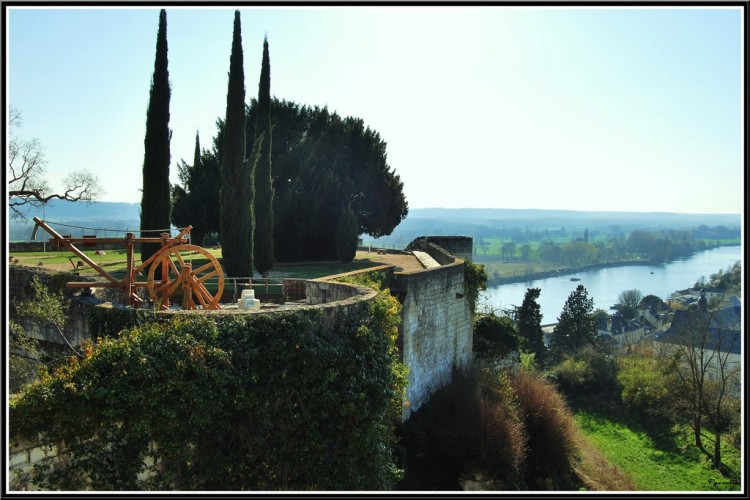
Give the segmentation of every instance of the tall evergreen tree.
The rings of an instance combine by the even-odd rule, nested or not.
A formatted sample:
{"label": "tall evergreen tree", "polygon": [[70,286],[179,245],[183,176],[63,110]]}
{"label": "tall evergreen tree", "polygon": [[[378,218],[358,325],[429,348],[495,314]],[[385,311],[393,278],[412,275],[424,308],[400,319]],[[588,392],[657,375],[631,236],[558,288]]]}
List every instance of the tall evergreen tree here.
{"label": "tall evergreen tree", "polygon": [[191,242],[202,247],[208,225],[206,221],[211,211],[206,209],[206,200],[200,198],[203,193],[206,175],[202,164],[199,134],[196,131],[194,160],[192,166],[182,160],[178,165],[178,176],[182,185],[175,184],[172,189],[172,223],[178,227],[192,226],[191,237]]}
{"label": "tall evergreen tree", "polygon": [[517,319],[521,350],[535,354],[535,360],[538,366],[543,367],[546,360],[547,350],[543,338],[543,332],[541,326],[542,316],[540,306],[537,301],[542,290],[538,288],[528,288],[523,300],[522,304],[518,311]]}
{"label": "tall evergreen tree", "polygon": [[244,77],[240,14],[239,9],[235,12],[233,37],[228,85],[221,178],[220,205],[220,240],[222,248],[223,263],[227,276],[246,277],[252,276],[252,256],[254,216],[253,212],[254,184],[253,180],[255,164],[246,158],[246,118]]}
{"label": "tall evergreen tree", "polygon": [[586,346],[598,347],[598,333],[597,320],[593,313],[593,298],[589,298],[584,285],[578,285],[575,291],[571,292],[558,319],[558,323],[553,334],[550,347],[556,361],[561,360],[564,356],[573,354],[580,349]]}
{"label": "tall evergreen tree", "polygon": [[200,168],[201,160],[201,153],[200,146],[199,131],[196,131],[194,158],[193,167],[197,169]]}
{"label": "tall evergreen tree", "polygon": [[[151,85],[149,103],[147,113],[143,170],[143,184],[141,206],[141,235],[145,237],[158,237],[160,232],[170,227],[171,207],[169,175],[170,153],[169,107],[171,91],[169,81],[168,66],[167,23],[166,12],[163,8],[160,12],[156,48],[155,64]],[[141,249],[141,257],[144,261],[160,249],[160,244],[142,244]]]}
{"label": "tall evergreen tree", "polygon": [[254,249],[254,264],[259,273],[264,276],[275,265],[273,227],[274,229],[273,212],[274,191],[272,181],[271,149],[272,139],[271,112],[270,81],[270,63],[267,38],[264,38],[263,53],[257,107],[255,138],[260,149],[255,175],[255,216]]}

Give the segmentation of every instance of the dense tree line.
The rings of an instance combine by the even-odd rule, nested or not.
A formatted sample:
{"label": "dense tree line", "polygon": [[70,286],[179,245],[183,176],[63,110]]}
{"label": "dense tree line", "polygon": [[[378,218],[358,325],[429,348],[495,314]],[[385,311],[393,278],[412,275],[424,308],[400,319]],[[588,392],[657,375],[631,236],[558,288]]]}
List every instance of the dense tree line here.
{"label": "dense tree line", "polygon": [[[357,220],[357,235],[364,233],[377,237],[389,234],[408,213],[408,205],[403,193],[403,183],[386,161],[386,144],[377,132],[365,126],[363,119],[351,117],[343,118],[325,108],[302,106],[293,102],[275,99],[271,102],[271,118],[274,134],[271,155],[273,165],[274,209],[274,236],[277,259],[287,261],[329,259],[337,259],[336,236],[339,222],[348,220],[343,214],[350,206]],[[258,106],[254,100],[249,107],[248,122],[248,134],[252,133]]]}
{"label": "dense tree line", "polygon": [[740,260],[725,270],[719,270],[718,272],[711,274],[708,280],[702,278],[695,283],[695,287],[706,288],[713,288],[721,290],[728,294],[735,294],[739,295],[741,293],[742,275],[742,268]]}
{"label": "dense tree line", "polygon": [[[667,230],[657,231],[634,230],[627,237],[620,235],[589,241],[580,237],[565,242],[549,239],[542,239],[535,248],[527,243],[519,245],[512,242],[504,242],[500,244],[498,254],[503,261],[528,262],[534,261],[573,266],[579,266],[635,259],[642,259],[654,263],[663,263],[714,247],[715,243],[695,239],[692,231]],[[477,243],[477,247],[486,257],[489,244],[481,237]]]}
{"label": "dense tree line", "polygon": [[[356,236],[365,233],[375,236],[388,235],[408,213],[408,204],[405,198],[401,179],[388,164],[386,158],[386,144],[377,132],[367,127],[362,119],[351,117],[343,118],[325,108],[303,106],[293,102],[273,99],[271,103],[271,121],[273,133],[271,157],[274,198],[273,205],[274,251],[277,260],[288,261],[341,259],[351,255],[352,243],[356,243]],[[222,162],[220,155],[224,134],[224,122],[217,121],[218,132],[211,150],[202,151],[199,167],[181,165],[187,176],[180,179],[184,186],[186,204],[202,211],[217,199],[216,187],[200,181],[201,176],[210,176]],[[254,98],[247,109],[247,137],[255,137],[258,103]],[[219,230],[214,221],[206,220],[205,233]],[[339,230],[342,223],[355,229]],[[251,154],[253,149],[248,145],[247,155]],[[176,196],[175,203],[184,203]],[[345,231],[349,236],[342,240]]]}

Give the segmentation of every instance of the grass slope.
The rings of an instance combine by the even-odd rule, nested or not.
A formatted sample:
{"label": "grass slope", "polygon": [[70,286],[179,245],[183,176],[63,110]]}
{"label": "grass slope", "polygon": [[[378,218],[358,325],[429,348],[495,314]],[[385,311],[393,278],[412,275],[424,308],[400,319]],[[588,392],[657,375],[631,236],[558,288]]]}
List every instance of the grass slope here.
{"label": "grass slope", "polygon": [[[651,435],[635,423],[615,422],[594,412],[578,409],[575,414],[575,420],[588,441],[601,450],[604,457],[631,477],[638,491],[739,491],[739,484],[733,484],[725,477],[711,467],[709,462],[703,454],[691,444],[689,432],[682,428],[675,428],[661,434]],[[726,464],[739,475],[739,451],[727,445],[723,450]]]}

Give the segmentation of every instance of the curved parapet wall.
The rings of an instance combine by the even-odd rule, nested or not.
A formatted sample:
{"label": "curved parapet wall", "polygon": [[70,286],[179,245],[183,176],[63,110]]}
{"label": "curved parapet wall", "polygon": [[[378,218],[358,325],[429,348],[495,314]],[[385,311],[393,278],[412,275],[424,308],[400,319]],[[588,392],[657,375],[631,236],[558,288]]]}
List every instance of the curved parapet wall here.
{"label": "curved parapet wall", "polygon": [[[445,254],[463,259],[471,259],[473,252],[473,238],[466,236],[421,236],[413,240],[407,247],[407,249],[418,247],[423,250],[430,252],[429,248],[438,253]],[[433,255],[434,258],[443,265],[448,262],[441,262],[441,260]],[[435,250],[436,246],[439,250]]]}
{"label": "curved parapet wall", "polygon": [[[378,295],[375,290],[353,284],[337,282],[332,280],[351,274],[391,269],[391,265],[374,268],[313,280],[307,280],[299,284],[306,296],[305,302],[297,301],[278,306],[251,312],[230,308],[218,310],[173,310],[157,311],[118,306],[94,296],[82,297],[71,297],[71,321],[66,324],[65,335],[77,348],[82,342],[99,337],[110,337],[116,335],[120,329],[150,321],[164,321],[177,316],[195,314],[214,316],[245,314],[273,314],[278,312],[311,309],[323,309],[325,318],[334,318],[336,310],[354,308],[358,303],[372,301]],[[39,276],[40,280],[54,289],[62,289],[70,296],[73,291],[65,287],[66,281],[83,279],[68,273],[51,272],[41,269],[10,265],[9,280],[10,297],[18,297],[31,294],[29,284],[33,275]],[[29,321],[23,321],[24,326],[36,338],[54,343],[62,343],[61,336],[52,328]]]}

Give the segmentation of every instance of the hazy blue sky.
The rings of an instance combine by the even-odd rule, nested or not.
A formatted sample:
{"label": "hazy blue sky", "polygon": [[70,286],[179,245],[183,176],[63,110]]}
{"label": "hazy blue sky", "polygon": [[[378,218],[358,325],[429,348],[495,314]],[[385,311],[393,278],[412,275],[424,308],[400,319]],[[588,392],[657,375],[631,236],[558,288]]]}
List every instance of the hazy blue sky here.
{"label": "hazy blue sky", "polygon": [[[303,104],[325,106],[343,116],[359,116],[387,142],[388,162],[402,178],[410,207],[479,207],[713,213],[740,213],[743,201],[743,36],[741,8],[397,7],[250,7],[241,9],[247,99],[257,95],[264,34],[269,40],[272,95]],[[45,146],[50,180],[57,185],[65,172],[85,167],[99,175],[104,190],[103,201],[140,202],[146,112],[154,60],[159,8],[7,8],[7,102],[22,112],[23,123],[16,133],[23,138],[37,137]],[[211,145],[217,117],[224,117],[234,8],[174,8],[167,9],[171,106],[171,180],[176,181],[178,160],[192,161],[196,129],[205,148]]]}

